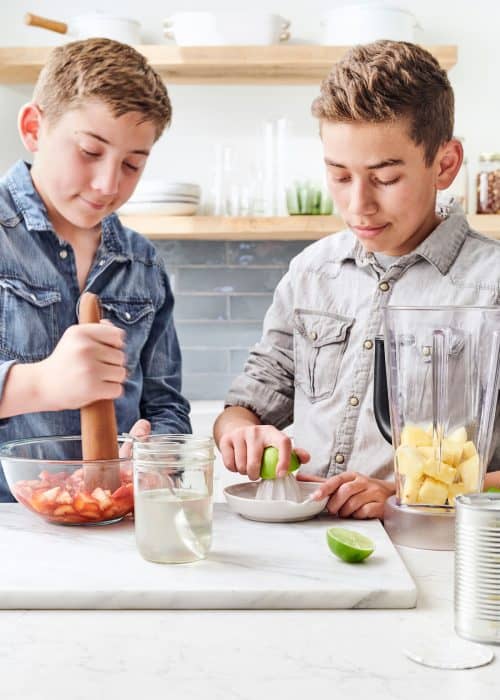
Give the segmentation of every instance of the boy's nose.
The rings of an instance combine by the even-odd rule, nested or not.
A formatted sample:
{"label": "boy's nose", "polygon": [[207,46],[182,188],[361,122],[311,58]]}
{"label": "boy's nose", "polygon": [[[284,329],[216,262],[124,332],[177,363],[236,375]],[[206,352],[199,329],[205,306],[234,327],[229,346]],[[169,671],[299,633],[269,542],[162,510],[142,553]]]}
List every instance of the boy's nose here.
{"label": "boy's nose", "polygon": [[119,168],[109,166],[99,170],[94,176],[92,183],[93,188],[101,193],[101,194],[109,196],[117,194],[119,187],[120,175]]}
{"label": "boy's nose", "polygon": [[362,184],[353,184],[350,194],[349,205],[349,210],[351,214],[360,216],[363,215],[369,215],[375,213],[378,207],[370,187]]}

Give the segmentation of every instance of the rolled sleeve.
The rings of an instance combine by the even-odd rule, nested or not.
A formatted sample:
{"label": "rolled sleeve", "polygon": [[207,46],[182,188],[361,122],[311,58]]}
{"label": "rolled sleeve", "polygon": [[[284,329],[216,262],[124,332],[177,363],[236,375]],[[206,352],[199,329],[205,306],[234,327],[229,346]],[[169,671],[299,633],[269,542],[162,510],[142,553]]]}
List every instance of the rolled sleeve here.
{"label": "rolled sleeve", "polygon": [[[4,362],[0,363],[0,401],[3,396],[6,379],[11,367],[18,361],[14,360]],[[6,422],[9,418],[0,419],[0,425]]]}
{"label": "rolled sleeve", "polygon": [[293,295],[290,276],[288,272],[277,286],[272,303],[264,319],[262,339],[251,349],[243,371],[232,383],[225,401],[226,406],[239,406],[249,409],[258,416],[262,423],[274,425],[281,430],[293,422],[294,392],[293,321],[290,311],[294,307],[290,302]]}

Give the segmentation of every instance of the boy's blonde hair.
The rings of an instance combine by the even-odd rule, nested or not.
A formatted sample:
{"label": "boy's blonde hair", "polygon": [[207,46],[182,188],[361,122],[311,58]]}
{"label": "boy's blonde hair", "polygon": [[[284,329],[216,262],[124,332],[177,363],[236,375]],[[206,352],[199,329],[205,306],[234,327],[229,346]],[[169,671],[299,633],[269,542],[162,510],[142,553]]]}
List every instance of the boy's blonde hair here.
{"label": "boy's blonde hair", "polygon": [[409,135],[416,145],[423,145],[425,162],[429,166],[433,161],[439,147],[453,137],[454,111],[454,94],[446,73],[431,54],[421,47],[410,43],[384,40],[355,47],[334,65],[328,77],[321,85],[321,94],[312,103],[312,113],[317,119],[336,122],[368,122],[381,123],[403,118],[409,119]]}
{"label": "boy's blonde hair", "polygon": [[79,107],[87,101],[98,100],[106,104],[116,118],[130,112],[140,112],[144,117],[143,121],[150,121],[155,125],[157,139],[171,120],[171,106],[167,90],[160,76],[148,63],[143,55],[130,46],[108,39],[96,38],[68,43],[52,50],[47,61],[40,74],[34,90],[33,99],[43,111],[49,122],[55,122],[66,110]]}

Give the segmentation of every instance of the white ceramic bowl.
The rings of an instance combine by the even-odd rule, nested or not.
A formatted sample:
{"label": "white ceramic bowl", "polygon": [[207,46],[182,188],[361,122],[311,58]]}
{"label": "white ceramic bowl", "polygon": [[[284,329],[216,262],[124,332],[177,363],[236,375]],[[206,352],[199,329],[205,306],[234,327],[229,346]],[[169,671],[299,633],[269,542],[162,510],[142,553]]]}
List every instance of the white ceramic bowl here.
{"label": "white ceramic bowl", "polygon": [[[260,482],[247,482],[234,484],[226,487],[223,492],[229,507],[235,512],[250,520],[265,522],[291,522],[307,520],[319,514],[325,508],[328,498],[324,498],[320,501],[302,502],[296,502],[285,500],[264,500],[255,498],[256,493]],[[318,484],[310,482],[298,482],[305,499],[318,488]]]}
{"label": "white ceramic bowl", "polygon": [[235,11],[195,12],[179,12],[175,13],[164,21],[165,34],[167,38],[174,39],[177,44],[183,46],[192,46],[253,45],[270,45],[285,41],[290,38],[289,21],[278,15],[265,12],[251,11]]}
{"label": "white ceramic bowl", "polygon": [[323,44],[328,45],[346,45],[370,43],[379,39],[389,39],[403,41],[416,42],[416,30],[420,28],[414,14],[404,9],[389,7],[382,3],[367,4],[343,5],[328,11],[323,22],[324,30]]}

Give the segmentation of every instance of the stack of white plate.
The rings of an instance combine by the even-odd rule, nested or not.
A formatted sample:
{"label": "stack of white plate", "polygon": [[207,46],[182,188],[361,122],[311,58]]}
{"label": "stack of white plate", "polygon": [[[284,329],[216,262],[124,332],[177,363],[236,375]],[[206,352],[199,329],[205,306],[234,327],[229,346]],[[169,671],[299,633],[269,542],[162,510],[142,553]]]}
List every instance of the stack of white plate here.
{"label": "stack of white plate", "polygon": [[146,180],[139,183],[131,198],[121,207],[119,213],[126,215],[130,214],[161,215],[195,215],[200,202],[201,192],[199,184],[175,182],[170,183],[159,180]]}

